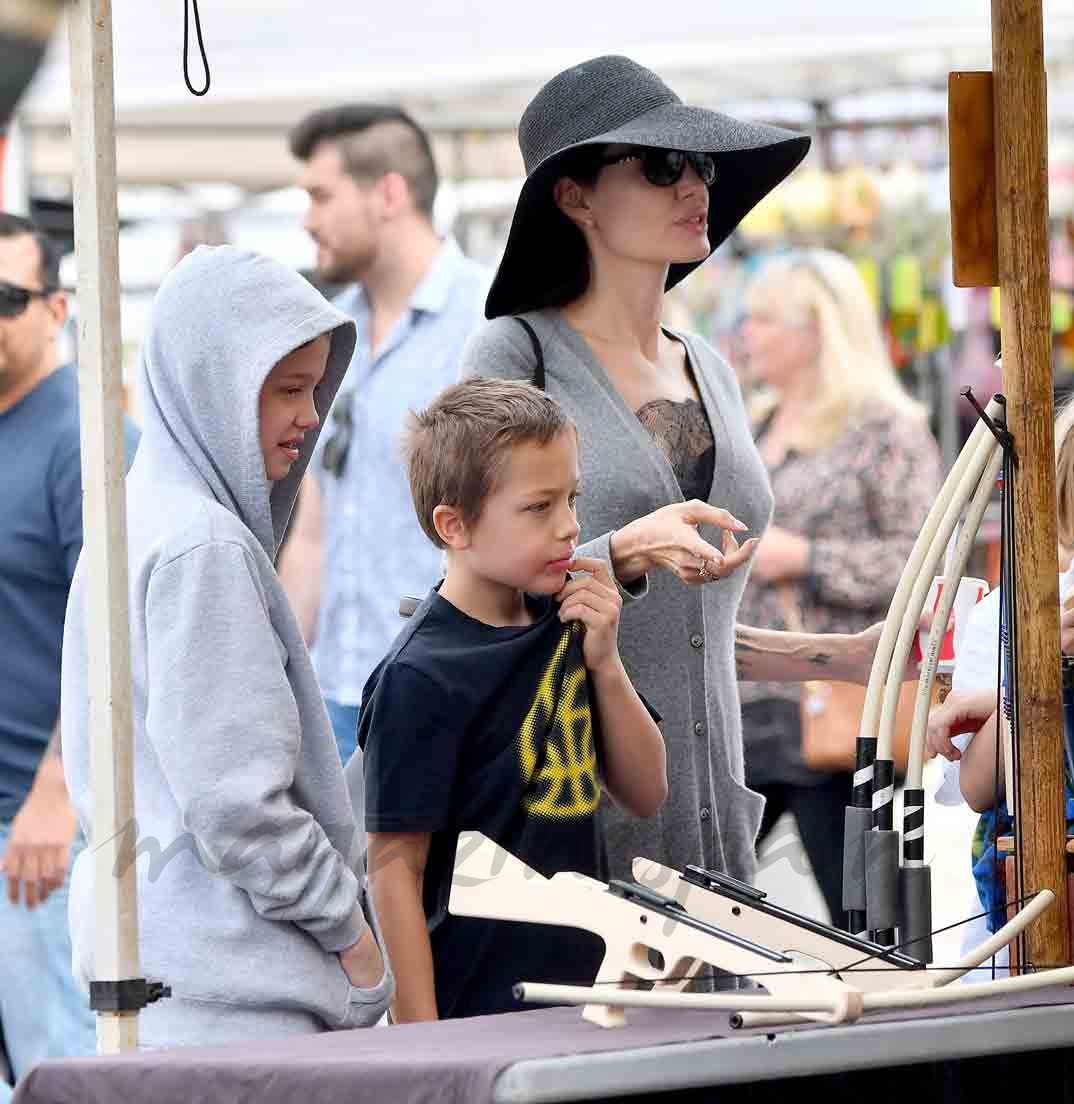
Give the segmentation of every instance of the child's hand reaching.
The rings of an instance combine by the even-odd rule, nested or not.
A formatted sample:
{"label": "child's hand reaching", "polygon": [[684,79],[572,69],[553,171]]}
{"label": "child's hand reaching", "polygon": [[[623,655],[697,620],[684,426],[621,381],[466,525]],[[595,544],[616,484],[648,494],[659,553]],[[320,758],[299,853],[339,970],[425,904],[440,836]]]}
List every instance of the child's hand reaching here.
{"label": "child's hand reaching", "polygon": [[569,579],[557,596],[560,606],[559,616],[563,622],[578,621],[584,625],[584,657],[587,668],[595,673],[606,667],[620,664],[617,639],[622,599],[605,563],[597,558],[579,557],[570,562],[568,571],[585,573]]}
{"label": "child's hand reaching", "polygon": [[1074,654],[1074,587],[1067,591],[1062,600],[1060,625],[1061,641],[1061,651],[1067,655]]}
{"label": "child's hand reaching", "polygon": [[929,714],[926,741],[926,757],[930,759],[939,755],[950,761],[959,761],[963,753],[952,743],[952,737],[969,732],[976,733],[996,710],[996,692],[992,690],[953,691],[942,704],[932,709]]}

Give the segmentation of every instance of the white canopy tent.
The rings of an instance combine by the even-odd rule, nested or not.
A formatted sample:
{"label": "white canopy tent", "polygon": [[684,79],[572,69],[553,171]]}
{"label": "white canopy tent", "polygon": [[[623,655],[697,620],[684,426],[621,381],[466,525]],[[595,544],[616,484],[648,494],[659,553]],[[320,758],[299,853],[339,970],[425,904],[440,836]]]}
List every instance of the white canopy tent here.
{"label": "white canopy tent", "polygon": [[[348,99],[400,100],[441,137],[445,175],[511,176],[519,170],[513,143],[493,140],[512,131],[525,104],[542,81],[565,65],[596,53],[623,52],[658,70],[686,100],[794,125],[811,125],[818,104],[830,120],[943,115],[947,71],[990,67],[989,0],[911,0],[893,10],[850,0],[824,0],[809,7],[796,0],[767,0],[763,5],[691,4],[673,12],[648,0],[594,0],[581,11],[573,0],[549,0],[540,6],[473,0],[445,6],[428,2],[372,6],[334,1],[312,8],[295,0],[204,3],[201,16],[212,73],[212,91],[202,100],[189,95],[181,77],[182,5],[173,0],[114,0],[118,166],[120,182],[228,181],[256,190],[280,187],[294,175],[281,133],[311,108]],[[59,38],[20,111],[33,173],[70,177],[68,51]],[[1047,9],[1046,38],[1054,115],[1074,118],[1074,0],[1052,0]],[[191,42],[191,68],[195,84],[200,83],[200,60]]]}

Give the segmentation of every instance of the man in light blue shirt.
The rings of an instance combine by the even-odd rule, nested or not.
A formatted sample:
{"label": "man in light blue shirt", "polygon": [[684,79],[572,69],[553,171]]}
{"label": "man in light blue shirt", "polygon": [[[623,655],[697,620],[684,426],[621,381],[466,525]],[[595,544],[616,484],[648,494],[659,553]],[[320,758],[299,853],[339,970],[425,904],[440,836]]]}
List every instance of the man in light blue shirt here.
{"label": "man in light blue shirt", "polygon": [[279,571],[313,653],[344,763],[355,751],[358,710],[365,681],[400,630],[399,601],[403,595],[422,595],[440,578],[440,555],[418,525],[397,446],[408,410],[423,407],[458,375],[458,359],[467,337],[482,318],[489,274],[464,257],[454,239],[439,239],[431,220],[438,179],[427,135],[405,113],[394,107],[354,105],[317,112],[302,121],[291,135],[291,151],[303,163],[300,180],[310,199],[305,225],[317,245],[318,274],[326,281],[351,284],[336,301],[358,325],[358,346],[302,490],[293,529],[280,560]]}

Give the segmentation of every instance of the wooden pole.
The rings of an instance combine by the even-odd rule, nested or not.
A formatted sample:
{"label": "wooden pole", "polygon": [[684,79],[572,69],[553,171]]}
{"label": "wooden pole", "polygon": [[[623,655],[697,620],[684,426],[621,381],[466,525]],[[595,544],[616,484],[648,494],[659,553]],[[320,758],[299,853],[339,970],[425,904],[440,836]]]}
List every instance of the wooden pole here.
{"label": "wooden pole", "polygon": [[[133,818],[132,736],[126,530],[124,482],[126,468],[122,418],[122,387],[111,2],[107,0],[78,0],[69,7],[72,139],[75,151],[74,204],[77,267],[78,346],[85,569],[88,586],[89,678],[93,820],[91,845],[95,848],[95,978],[116,981],[140,977],[135,864],[126,862],[122,875],[115,874],[123,829]],[[98,1050],[110,1054],[137,1046],[137,1014],[98,1012]]]}
{"label": "wooden pole", "polygon": [[1057,548],[1048,230],[1047,119],[1041,0],[992,0],[992,39],[994,86],[998,260],[1004,388],[1008,401],[1008,423],[1014,437],[1017,459],[1014,495],[1017,612],[1018,760],[1016,831],[1018,835],[1022,886],[1027,893],[1050,888],[1057,901],[1027,934],[1027,959],[1040,965],[1055,966],[1071,963],[1065,860],[1065,816],[1058,617]]}

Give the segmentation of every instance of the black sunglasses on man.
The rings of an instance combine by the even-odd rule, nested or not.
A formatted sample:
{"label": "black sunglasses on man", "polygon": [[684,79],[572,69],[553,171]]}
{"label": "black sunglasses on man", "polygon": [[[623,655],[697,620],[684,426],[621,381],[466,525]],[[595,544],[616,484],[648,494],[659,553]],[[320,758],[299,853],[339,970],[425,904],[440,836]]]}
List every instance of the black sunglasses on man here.
{"label": "black sunglasses on man", "polygon": [[0,318],[13,319],[23,314],[33,299],[38,298],[46,299],[59,289],[52,287],[48,287],[41,289],[28,288],[5,281],[0,280]]}
{"label": "black sunglasses on man", "polygon": [[322,459],[325,469],[336,478],[341,477],[345,466],[353,432],[353,419],[351,407],[354,393],[348,392],[337,397],[333,405],[329,420],[329,435],[325,443]]}

